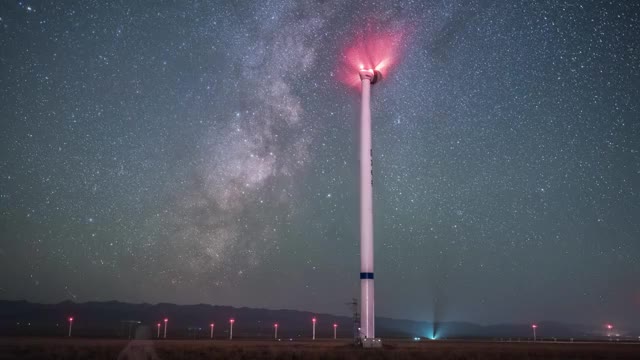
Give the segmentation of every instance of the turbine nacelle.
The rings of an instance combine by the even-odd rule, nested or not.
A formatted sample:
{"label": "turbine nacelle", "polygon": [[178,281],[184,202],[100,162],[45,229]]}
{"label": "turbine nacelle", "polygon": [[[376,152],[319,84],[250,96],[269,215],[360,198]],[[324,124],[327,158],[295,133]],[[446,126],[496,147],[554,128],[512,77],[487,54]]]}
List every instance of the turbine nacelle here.
{"label": "turbine nacelle", "polygon": [[381,80],[382,78],[382,74],[379,70],[373,69],[365,69],[361,66],[359,73],[360,79],[363,80],[368,79],[372,85]]}

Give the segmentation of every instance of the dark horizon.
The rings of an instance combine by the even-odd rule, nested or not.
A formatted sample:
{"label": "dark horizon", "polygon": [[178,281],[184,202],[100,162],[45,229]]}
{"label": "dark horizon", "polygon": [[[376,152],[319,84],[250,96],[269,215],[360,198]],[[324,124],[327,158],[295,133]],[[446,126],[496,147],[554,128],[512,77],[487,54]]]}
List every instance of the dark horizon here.
{"label": "dark horizon", "polygon": [[381,317],[442,322],[462,320],[480,324],[538,322],[542,319],[633,328],[640,320],[640,2],[557,1],[281,1],[193,3],[158,1],[143,4],[125,1],[67,2],[47,1],[0,2],[0,298],[41,302],[115,300],[139,303],[222,303],[236,306],[314,310],[323,313],[348,314],[347,302],[359,296],[358,138],[359,92],[343,78],[357,62],[347,50],[370,34],[394,34],[384,39],[395,56],[382,80],[372,88],[373,184],[376,314]]}
{"label": "dark horizon", "polygon": [[[287,311],[347,318],[351,319],[353,315],[347,312],[342,313],[338,312],[334,313],[317,312],[307,309],[298,309],[283,307],[256,307],[236,306],[228,304],[198,303],[182,303],[160,302],[129,302],[117,300],[91,300],[80,302],[68,299],[52,302],[35,302],[24,299],[14,299],[12,300],[0,298],[0,302],[5,302],[26,303],[36,305],[52,305],[71,304],[75,305],[92,304],[107,304],[112,303],[131,305],[141,305],[160,306],[165,305],[183,307],[208,306],[215,307],[239,309],[264,310],[277,312],[280,311]],[[448,319],[446,323],[467,323],[482,326],[515,325],[531,327],[531,323],[504,322],[486,323],[475,322],[462,319]],[[566,322],[550,319],[542,319],[537,321],[536,324],[545,323],[560,323],[570,325],[587,326],[601,330],[605,328],[600,323],[574,322]],[[380,316],[375,317],[380,318],[404,321],[434,323],[434,320],[426,320]],[[636,330],[633,326],[629,329]]]}
{"label": "dark horizon", "polygon": [[[165,318],[170,319],[170,338],[207,337],[210,323],[214,323],[218,339],[228,335],[228,319],[235,319],[234,332],[237,338],[253,339],[270,338],[273,324],[279,323],[279,334],[285,338],[294,337],[299,340],[310,336],[311,318],[318,318],[317,334],[322,338],[332,337],[332,324],[338,324],[338,337],[345,340],[352,337],[352,317],[286,309],[238,308],[229,306],[205,304],[179,305],[166,303],[156,304],[132,304],[115,301],[78,303],[67,301],[55,304],[42,304],[23,301],[0,301],[1,308],[0,317],[4,322],[0,327],[0,336],[58,336],[67,331],[67,317],[73,317],[75,337],[122,337],[123,323],[139,321],[129,332],[134,331],[136,327],[151,328]],[[494,324],[480,324],[462,321],[449,321],[438,323],[408,319],[397,319],[376,317],[377,330],[383,338],[410,339],[417,337],[429,340],[482,339],[497,341],[531,340],[532,335],[531,324],[504,323]],[[611,331],[604,329],[598,324],[573,324],[544,320],[538,322],[538,341],[559,339],[563,341],[574,339],[578,341],[638,341],[640,328],[617,328]]]}

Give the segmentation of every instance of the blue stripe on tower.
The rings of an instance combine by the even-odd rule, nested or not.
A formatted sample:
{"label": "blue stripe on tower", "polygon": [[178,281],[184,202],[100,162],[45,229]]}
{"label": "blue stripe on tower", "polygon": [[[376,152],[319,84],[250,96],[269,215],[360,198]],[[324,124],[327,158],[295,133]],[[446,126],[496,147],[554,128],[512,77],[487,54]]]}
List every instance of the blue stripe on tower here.
{"label": "blue stripe on tower", "polygon": [[360,279],[374,279],[374,273],[370,272],[361,272],[360,275]]}

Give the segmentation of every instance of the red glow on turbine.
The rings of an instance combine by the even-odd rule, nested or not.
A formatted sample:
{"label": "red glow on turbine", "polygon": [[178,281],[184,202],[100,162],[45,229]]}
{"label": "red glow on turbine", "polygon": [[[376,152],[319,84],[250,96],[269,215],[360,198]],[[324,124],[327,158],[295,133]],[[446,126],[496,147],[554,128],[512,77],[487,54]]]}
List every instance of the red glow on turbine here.
{"label": "red glow on turbine", "polygon": [[69,320],[71,323],[73,321],[73,317],[69,317],[68,321]]}
{"label": "red glow on turbine", "polygon": [[380,71],[384,77],[389,71],[398,61],[401,54],[404,33],[400,31],[386,31],[388,32],[375,31],[369,26],[367,30],[357,33],[354,41],[347,46],[343,53],[342,62],[338,71],[339,79],[348,86],[359,87],[361,81],[357,71],[363,69],[371,69]]}

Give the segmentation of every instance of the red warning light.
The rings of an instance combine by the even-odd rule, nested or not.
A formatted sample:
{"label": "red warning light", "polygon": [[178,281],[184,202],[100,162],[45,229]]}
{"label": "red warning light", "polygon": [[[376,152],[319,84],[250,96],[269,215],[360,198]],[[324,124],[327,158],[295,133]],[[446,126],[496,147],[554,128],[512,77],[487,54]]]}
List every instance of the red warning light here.
{"label": "red warning light", "polygon": [[347,45],[343,51],[341,60],[338,71],[338,76],[341,81],[349,86],[358,87],[360,84],[359,70],[366,69],[378,70],[382,73],[383,77],[388,74],[389,70],[397,63],[401,55],[406,32],[399,30],[388,30],[382,31],[374,29],[371,25],[367,29],[357,32],[352,42]]}

